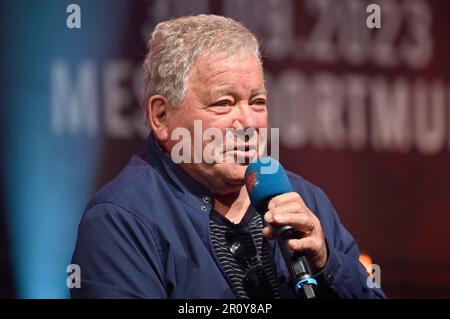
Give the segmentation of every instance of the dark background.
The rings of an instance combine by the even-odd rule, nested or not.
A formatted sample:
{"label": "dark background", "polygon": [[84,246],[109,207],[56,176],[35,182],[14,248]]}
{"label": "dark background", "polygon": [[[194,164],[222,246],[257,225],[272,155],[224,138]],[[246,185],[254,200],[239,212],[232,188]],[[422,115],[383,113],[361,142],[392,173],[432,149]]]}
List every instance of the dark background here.
{"label": "dark background", "polygon": [[[356,239],[361,250],[381,267],[381,286],[388,296],[396,298],[423,297],[450,297],[450,155],[450,68],[447,60],[450,55],[450,4],[446,1],[354,1],[348,0],[326,1],[125,1],[77,1],[81,9],[82,29],[67,29],[66,24],[68,1],[5,1],[0,6],[2,54],[1,60],[2,156],[0,223],[0,296],[28,298],[67,297],[65,266],[69,264],[76,234],[76,228],[84,207],[94,192],[118,173],[133,153],[143,152],[146,133],[139,109],[140,67],[146,52],[145,43],[157,22],[182,15],[204,13],[224,14],[240,20],[252,30],[261,41],[270,96],[271,125],[280,128],[280,160],[286,168],[306,178],[323,189],[329,196],[344,224]],[[416,126],[420,114],[426,114],[430,130],[443,124],[443,140],[434,147],[419,143],[422,132]],[[350,122],[351,88],[348,80],[357,75],[363,92],[356,107],[364,114],[355,122]],[[367,30],[365,8],[368,3],[377,3],[381,6],[382,28],[375,30]],[[80,101],[80,118],[65,109],[77,97]],[[442,94],[444,112],[437,116],[435,102]],[[421,102],[417,83],[424,83],[426,98]],[[61,121],[55,120],[57,106],[67,111]],[[376,118],[376,104],[385,107],[380,119]],[[63,102],[56,106],[52,97],[59,92]],[[358,134],[351,133],[354,123],[363,125]],[[68,79],[70,91],[65,93],[62,79]],[[387,130],[398,132],[383,138],[378,136]],[[384,90],[388,91],[385,101],[377,104]],[[53,74],[64,68],[68,73],[59,77]],[[342,109],[338,119],[332,117],[336,108]],[[405,107],[404,117],[395,112]],[[90,87],[95,97],[89,101],[89,91]],[[83,124],[94,118],[92,127]],[[441,88],[432,93],[436,82]]]}

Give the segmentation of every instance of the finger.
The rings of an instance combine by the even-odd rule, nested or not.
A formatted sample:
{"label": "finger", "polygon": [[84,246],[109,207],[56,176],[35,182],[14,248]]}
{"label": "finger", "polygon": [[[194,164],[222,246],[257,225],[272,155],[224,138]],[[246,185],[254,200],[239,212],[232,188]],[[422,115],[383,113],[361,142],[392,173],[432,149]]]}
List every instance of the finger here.
{"label": "finger", "polygon": [[280,219],[276,221],[281,221],[281,219],[279,216],[289,213],[298,213],[306,210],[308,209],[304,207],[297,201],[293,202],[289,202],[278,206],[273,208],[266,212],[267,213],[263,216],[266,221],[266,222],[270,223],[274,222],[274,216],[278,216],[278,217]]}
{"label": "finger", "polygon": [[327,263],[327,255],[328,255],[325,243],[322,239],[322,241],[316,237],[309,236],[299,239],[292,239],[288,241],[288,247],[294,251],[309,255],[312,259],[310,260],[312,268],[316,271],[320,271]]}
{"label": "finger", "polygon": [[282,213],[276,213],[273,215],[273,219],[272,223],[279,225],[289,225],[293,227],[297,230],[305,233],[308,232],[313,232],[316,227],[316,224],[314,220],[311,215],[305,212],[284,212]]}
{"label": "finger", "polygon": [[288,241],[288,244],[289,248],[295,251],[307,253],[311,253],[315,252],[319,250],[319,244],[315,238],[308,236],[310,237],[306,237],[299,239],[292,239]]}
{"label": "finger", "polygon": [[264,226],[262,233],[264,238],[265,237],[267,239],[273,239],[275,236],[275,234],[272,227],[270,225],[265,227]]}
{"label": "finger", "polygon": [[268,204],[268,208],[270,209],[279,205],[281,205],[288,202],[294,201],[298,201],[303,205],[306,207],[306,205],[302,197],[296,192],[288,192],[290,193],[285,193],[274,197],[270,200]]}

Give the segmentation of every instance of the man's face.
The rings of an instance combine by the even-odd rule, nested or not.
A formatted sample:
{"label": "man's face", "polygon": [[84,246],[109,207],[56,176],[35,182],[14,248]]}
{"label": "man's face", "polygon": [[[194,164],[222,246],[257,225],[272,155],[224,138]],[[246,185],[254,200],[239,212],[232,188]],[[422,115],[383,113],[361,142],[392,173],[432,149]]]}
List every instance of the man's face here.
{"label": "man's face", "polygon": [[[192,67],[187,83],[187,89],[185,97],[177,109],[172,108],[167,117],[169,137],[166,146],[169,152],[178,141],[170,141],[171,132],[178,127],[186,128],[190,131],[192,139],[192,148],[194,144],[194,120],[201,120],[203,132],[209,128],[217,128],[222,132],[225,142],[230,146],[230,135],[226,134],[226,129],[242,130],[254,128],[256,136],[249,141],[241,138],[231,137],[236,145],[235,149],[228,149],[224,154],[232,157],[239,156],[247,159],[256,155],[255,145],[260,128],[267,128],[268,122],[268,116],[266,104],[267,99],[262,69],[257,58],[253,55],[232,56],[221,54],[210,56],[200,56]],[[226,194],[237,191],[242,187],[247,164],[234,161],[223,163],[208,164],[203,161],[199,163],[180,164],[190,175],[210,189],[213,193]],[[203,148],[212,141],[202,139]]]}

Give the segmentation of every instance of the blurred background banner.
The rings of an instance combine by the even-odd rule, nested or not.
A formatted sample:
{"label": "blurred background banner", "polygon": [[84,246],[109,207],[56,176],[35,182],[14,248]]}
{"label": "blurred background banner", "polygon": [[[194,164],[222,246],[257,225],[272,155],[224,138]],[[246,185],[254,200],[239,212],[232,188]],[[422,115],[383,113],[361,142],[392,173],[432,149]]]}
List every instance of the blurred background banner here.
{"label": "blurred background banner", "polygon": [[[134,153],[144,151],[147,132],[140,109],[141,67],[150,33],[158,22],[183,15],[211,13],[229,16],[245,24],[261,41],[269,93],[271,126],[280,128],[280,160],[286,167],[324,189],[336,208],[344,224],[354,236],[363,252],[381,269],[381,286],[389,297],[450,297],[450,158],[450,5],[448,1],[402,0],[367,1],[361,0],[196,0],[165,0],[25,1],[0,2],[1,66],[0,80],[1,118],[0,296],[26,298],[67,298],[66,271],[74,247],[77,227],[85,206],[94,192],[116,175]],[[377,3],[381,9],[381,29],[367,28],[367,5]],[[80,28],[74,27],[72,3],[80,10]]]}

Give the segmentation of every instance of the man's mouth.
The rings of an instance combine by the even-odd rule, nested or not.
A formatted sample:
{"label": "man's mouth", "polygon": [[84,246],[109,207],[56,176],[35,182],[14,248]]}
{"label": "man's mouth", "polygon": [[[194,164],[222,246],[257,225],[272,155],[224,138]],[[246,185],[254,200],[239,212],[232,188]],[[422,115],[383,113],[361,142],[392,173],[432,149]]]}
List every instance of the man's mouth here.
{"label": "man's mouth", "polygon": [[225,152],[234,151],[238,151],[247,152],[251,151],[256,150],[258,149],[257,145],[253,144],[245,143],[246,144],[236,145],[238,146],[234,145],[228,146],[225,148]]}
{"label": "man's mouth", "polygon": [[225,162],[239,163],[243,164],[247,164],[257,157],[258,153],[258,149],[256,145],[254,145],[245,144],[239,146],[233,147],[226,149],[224,153],[225,157]]}

